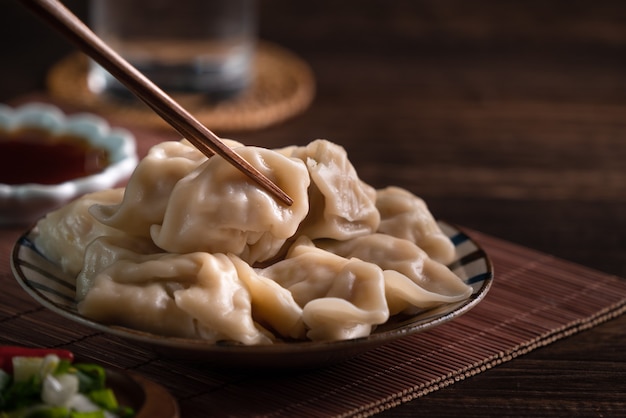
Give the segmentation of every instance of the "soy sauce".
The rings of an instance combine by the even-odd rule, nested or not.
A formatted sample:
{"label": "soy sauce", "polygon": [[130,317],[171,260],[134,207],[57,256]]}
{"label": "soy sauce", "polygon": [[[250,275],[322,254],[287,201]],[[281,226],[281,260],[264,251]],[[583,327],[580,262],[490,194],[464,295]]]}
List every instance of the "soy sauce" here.
{"label": "soy sauce", "polygon": [[109,159],[107,151],[89,144],[86,139],[72,135],[52,135],[43,130],[34,128],[29,128],[8,132],[0,129],[0,183],[15,185],[34,183],[47,185],[60,183],[100,172],[108,165]]}

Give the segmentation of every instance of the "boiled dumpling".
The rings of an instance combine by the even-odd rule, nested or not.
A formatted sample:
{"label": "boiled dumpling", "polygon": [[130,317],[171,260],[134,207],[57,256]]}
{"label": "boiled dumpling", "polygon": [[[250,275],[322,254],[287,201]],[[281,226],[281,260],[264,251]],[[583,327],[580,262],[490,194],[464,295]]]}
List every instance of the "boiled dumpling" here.
{"label": "boiled dumpling", "polygon": [[306,332],[302,317],[302,309],[295,301],[291,292],[274,281],[258,274],[255,270],[237,256],[229,255],[230,259],[237,270],[239,277],[249,290],[252,304],[252,315],[255,321],[284,338],[291,339],[304,339]]}
{"label": "boiled dumpling", "polygon": [[285,206],[222,158],[211,158],[176,184],[169,198],[162,225],[152,225],[151,232],[152,240],[161,248],[169,252],[184,253],[199,251],[214,253],[234,253],[250,264],[274,257],[289,237],[293,236],[309,209],[307,190],[310,180],[305,166],[300,160],[286,157],[274,151],[255,147],[240,147],[235,150],[245,159],[287,193],[293,200],[293,206]]}
{"label": "boiled dumpling", "polygon": [[386,298],[391,316],[402,312],[409,314],[425,309],[432,308],[444,304],[458,302],[466,299],[465,294],[447,294],[430,291],[418,285],[407,276],[394,270],[384,270],[385,288]]}
{"label": "boiled dumpling", "polygon": [[[472,288],[463,281],[444,265],[432,259],[421,249],[410,241],[383,234],[374,234],[341,242],[328,240],[317,242],[317,245],[343,257],[355,257],[376,264],[385,271],[390,270],[394,271],[405,276],[427,292],[415,291],[410,297],[415,301],[419,300],[418,307],[429,307],[435,304],[464,300],[471,295]],[[421,298],[430,295],[430,299],[417,299],[418,292]],[[394,287],[398,288],[396,279]]]}
{"label": "boiled dumpling", "polygon": [[253,320],[250,294],[245,285],[238,277],[237,270],[229,258],[223,254],[210,254],[197,252],[188,254],[137,254],[131,259],[121,257],[95,274],[89,290],[77,307],[82,315],[103,323],[113,323],[164,335],[193,338],[200,338],[211,341],[229,340],[247,345],[268,344],[273,341],[262,328],[257,326]]}
{"label": "boiled dumpling", "polygon": [[94,204],[111,205],[118,204],[122,199],[124,190],[119,188],[108,190],[100,191],[84,195],[70,203],[48,214],[37,223],[38,234],[35,238],[34,242],[38,249],[50,260],[59,265],[64,272],[74,278],[82,268],[86,248],[92,240],[100,236],[123,236],[125,233],[102,224],[91,215],[89,208]]}
{"label": "boiled dumpling", "polygon": [[[109,276],[99,276],[93,286],[86,299],[78,304],[79,312],[89,319],[107,324],[112,324],[125,326],[139,330],[176,337],[198,338],[202,336],[196,328],[196,320],[178,307],[171,295],[171,290],[162,283],[149,283],[140,287],[129,284],[116,282]],[[216,337],[209,334],[210,339]]]}
{"label": "boiled dumpling", "polygon": [[384,280],[382,271],[378,266],[356,259],[346,259],[314,246],[308,238],[302,236],[290,249],[285,259],[259,271],[260,275],[270,278],[289,290],[298,304],[303,307],[303,320],[308,329],[307,337],[312,340],[341,340],[368,336],[375,325],[388,321],[389,313],[384,292]]}
{"label": "boiled dumpling", "polygon": [[329,238],[341,240],[367,234],[377,230],[380,220],[380,215],[375,205],[376,199],[376,191],[370,186],[360,180],[353,166],[348,159],[345,149],[331,142],[324,140],[316,140],[304,147],[286,148],[281,152],[291,152],[292,156],[300,159],[305,162],[312,181],[309,193],[311,210],[298,231],[298,235],[303,235],[312,239],[323,238]]}
{"label": "boiled dumpling", "polygon": [[108,236],[100,236],[94,239],[86,248],[83,259],[83,266],[76,278],[76,299],[79,301],[83,299],[92,286],[93,282],[99,273],[107,268],[119,260],[132,260],[141,255],[142,257],[151,254],[156,254],[155,257],[161,256],[161,250],[153,244],[151,240],[144,238],[125,235],[110,235]]}
{"label": "boiled dumpling", "polygon": [[197,282],[188,288],[175,291],[174,296],[177,306],[196,319],[201,326],[216,333],[216,340],[226,340],[238,342],[246,345],[271,344],[273,337],[255,324],[252,315],[252,305],[250,293],[243,282],[239,279],[237,271],[232,262],[225,254],[192,253],[181,257],[187,262],[196,261],[198,268],[189,271],[189,277],[196,277]]}
{"label": "boiled dumpling", "polygon": [[127,234],[150,237],[150,225],[162,223],[165,210],[169,197],[176,183],[202,163],[208,158],[185,140],[180,141],[169,141],[153,146],[135,169],[126,186],[123,201],[117,205],[96,205],[91,209],[93,214],[103,223],[115,228],[124,230]]}
{"label": "boiled dumpling", "polygon": [[381,221],[378,228],[378,232],[409,240],[415,243],[434,259],[442,263],[447,264],[454,260],[455,254],[455,247],[448,237],[444,234],[429,210],[425,202],[420,198],[401,188],[392,186],[377,191],[376,205],[381,215]]}

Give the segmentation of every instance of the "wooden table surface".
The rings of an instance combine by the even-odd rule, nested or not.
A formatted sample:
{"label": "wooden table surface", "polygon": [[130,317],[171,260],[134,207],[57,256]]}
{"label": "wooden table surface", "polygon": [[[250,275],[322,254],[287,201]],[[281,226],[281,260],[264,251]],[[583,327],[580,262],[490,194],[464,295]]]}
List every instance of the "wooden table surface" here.
{"label": "wooden table surface", "polygon": [[[281,44],[307,61],[316,75],[317,98],[305,113],[278,125],[258,131],[227,133],[245,143],[273,146],[307,142],[316,138],[326,138],[345,146],[362,179],[376,186],[400,185],[425,198],[435,216],[608,273],[626,278],[626,3],[618,1],[536,1],[514,2],[445,0],[419,1],[384,0],[293,2],[285,0],[260,1],[260,37]],[[467,380],[388,411],[382,416],[473,417],[626,416],[626,317],[621,317],[540,349]],[[2,62],[0,66],[0,101],[6,102],[27,94],[44,91],[45,71],[74,48],[22,9],[17,2],[4,2],[0,16]],[[84,17],[86,2],[73,0],[64,2]]]}

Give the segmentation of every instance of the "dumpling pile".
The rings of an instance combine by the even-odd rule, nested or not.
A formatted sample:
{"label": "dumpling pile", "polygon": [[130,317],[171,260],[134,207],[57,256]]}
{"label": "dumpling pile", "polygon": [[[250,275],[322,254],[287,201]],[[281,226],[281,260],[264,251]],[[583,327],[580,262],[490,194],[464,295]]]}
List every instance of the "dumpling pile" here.
{"label": "dumpling pile", "polygon": [[423,200],[405,190],[395,187],[377,190],[360,180],[342,147],[325,140],[316,140],[306,145],[273,150],[227,141],[228,145],[293,198],[292,207],[281,204],[220,157],[206,157],[185,140],[160,143],[152,148],[135,170],[126,187],[89,194],[39,220],[36,247],[67,274],[76,279],[78,310],[82,315],[102,323],[122,325],[162,335],[239,343],[249,345],[308,340],[321,341],[365,337],[391,316],[467,299],[473,290],[446,267],[456,254],[452,243],[440,229]]}

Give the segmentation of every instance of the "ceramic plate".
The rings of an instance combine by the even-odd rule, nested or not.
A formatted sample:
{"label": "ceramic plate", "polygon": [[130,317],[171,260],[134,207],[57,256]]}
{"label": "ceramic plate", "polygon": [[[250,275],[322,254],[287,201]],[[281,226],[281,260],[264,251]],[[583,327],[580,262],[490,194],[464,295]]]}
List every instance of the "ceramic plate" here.
{"label": "ceramic plate", "polygon": [[448,223],[440,223],[443,230],[456,245],[456,258],[448,267],[474,289],[471,297],[464,301],[445,305],[408,316],[397,315],[379,327],[368,337],[342,341],[322,342],[294,342],[257,346],[246,346],[229,343],[211,343],[204,340],[166,337],[119,326],[107,325],[93,321],[79,314],[76,306],[74,281],[38,252],[33,243],[33,238],[37,233],[36,229],[29,230],[18,240],[14,248],[11,261],[14,274],[21,286],[36,300],[46,308],[69,319],[98,330],[150,348],[154,351],[169,357],[191,359],[227,367],[304,367],[317,366],[347,359],[365,351],[405,336],[426,330],[458,317],[468,311],[484,298],[493,280],[493,266],[486,253],[468,235]]}

